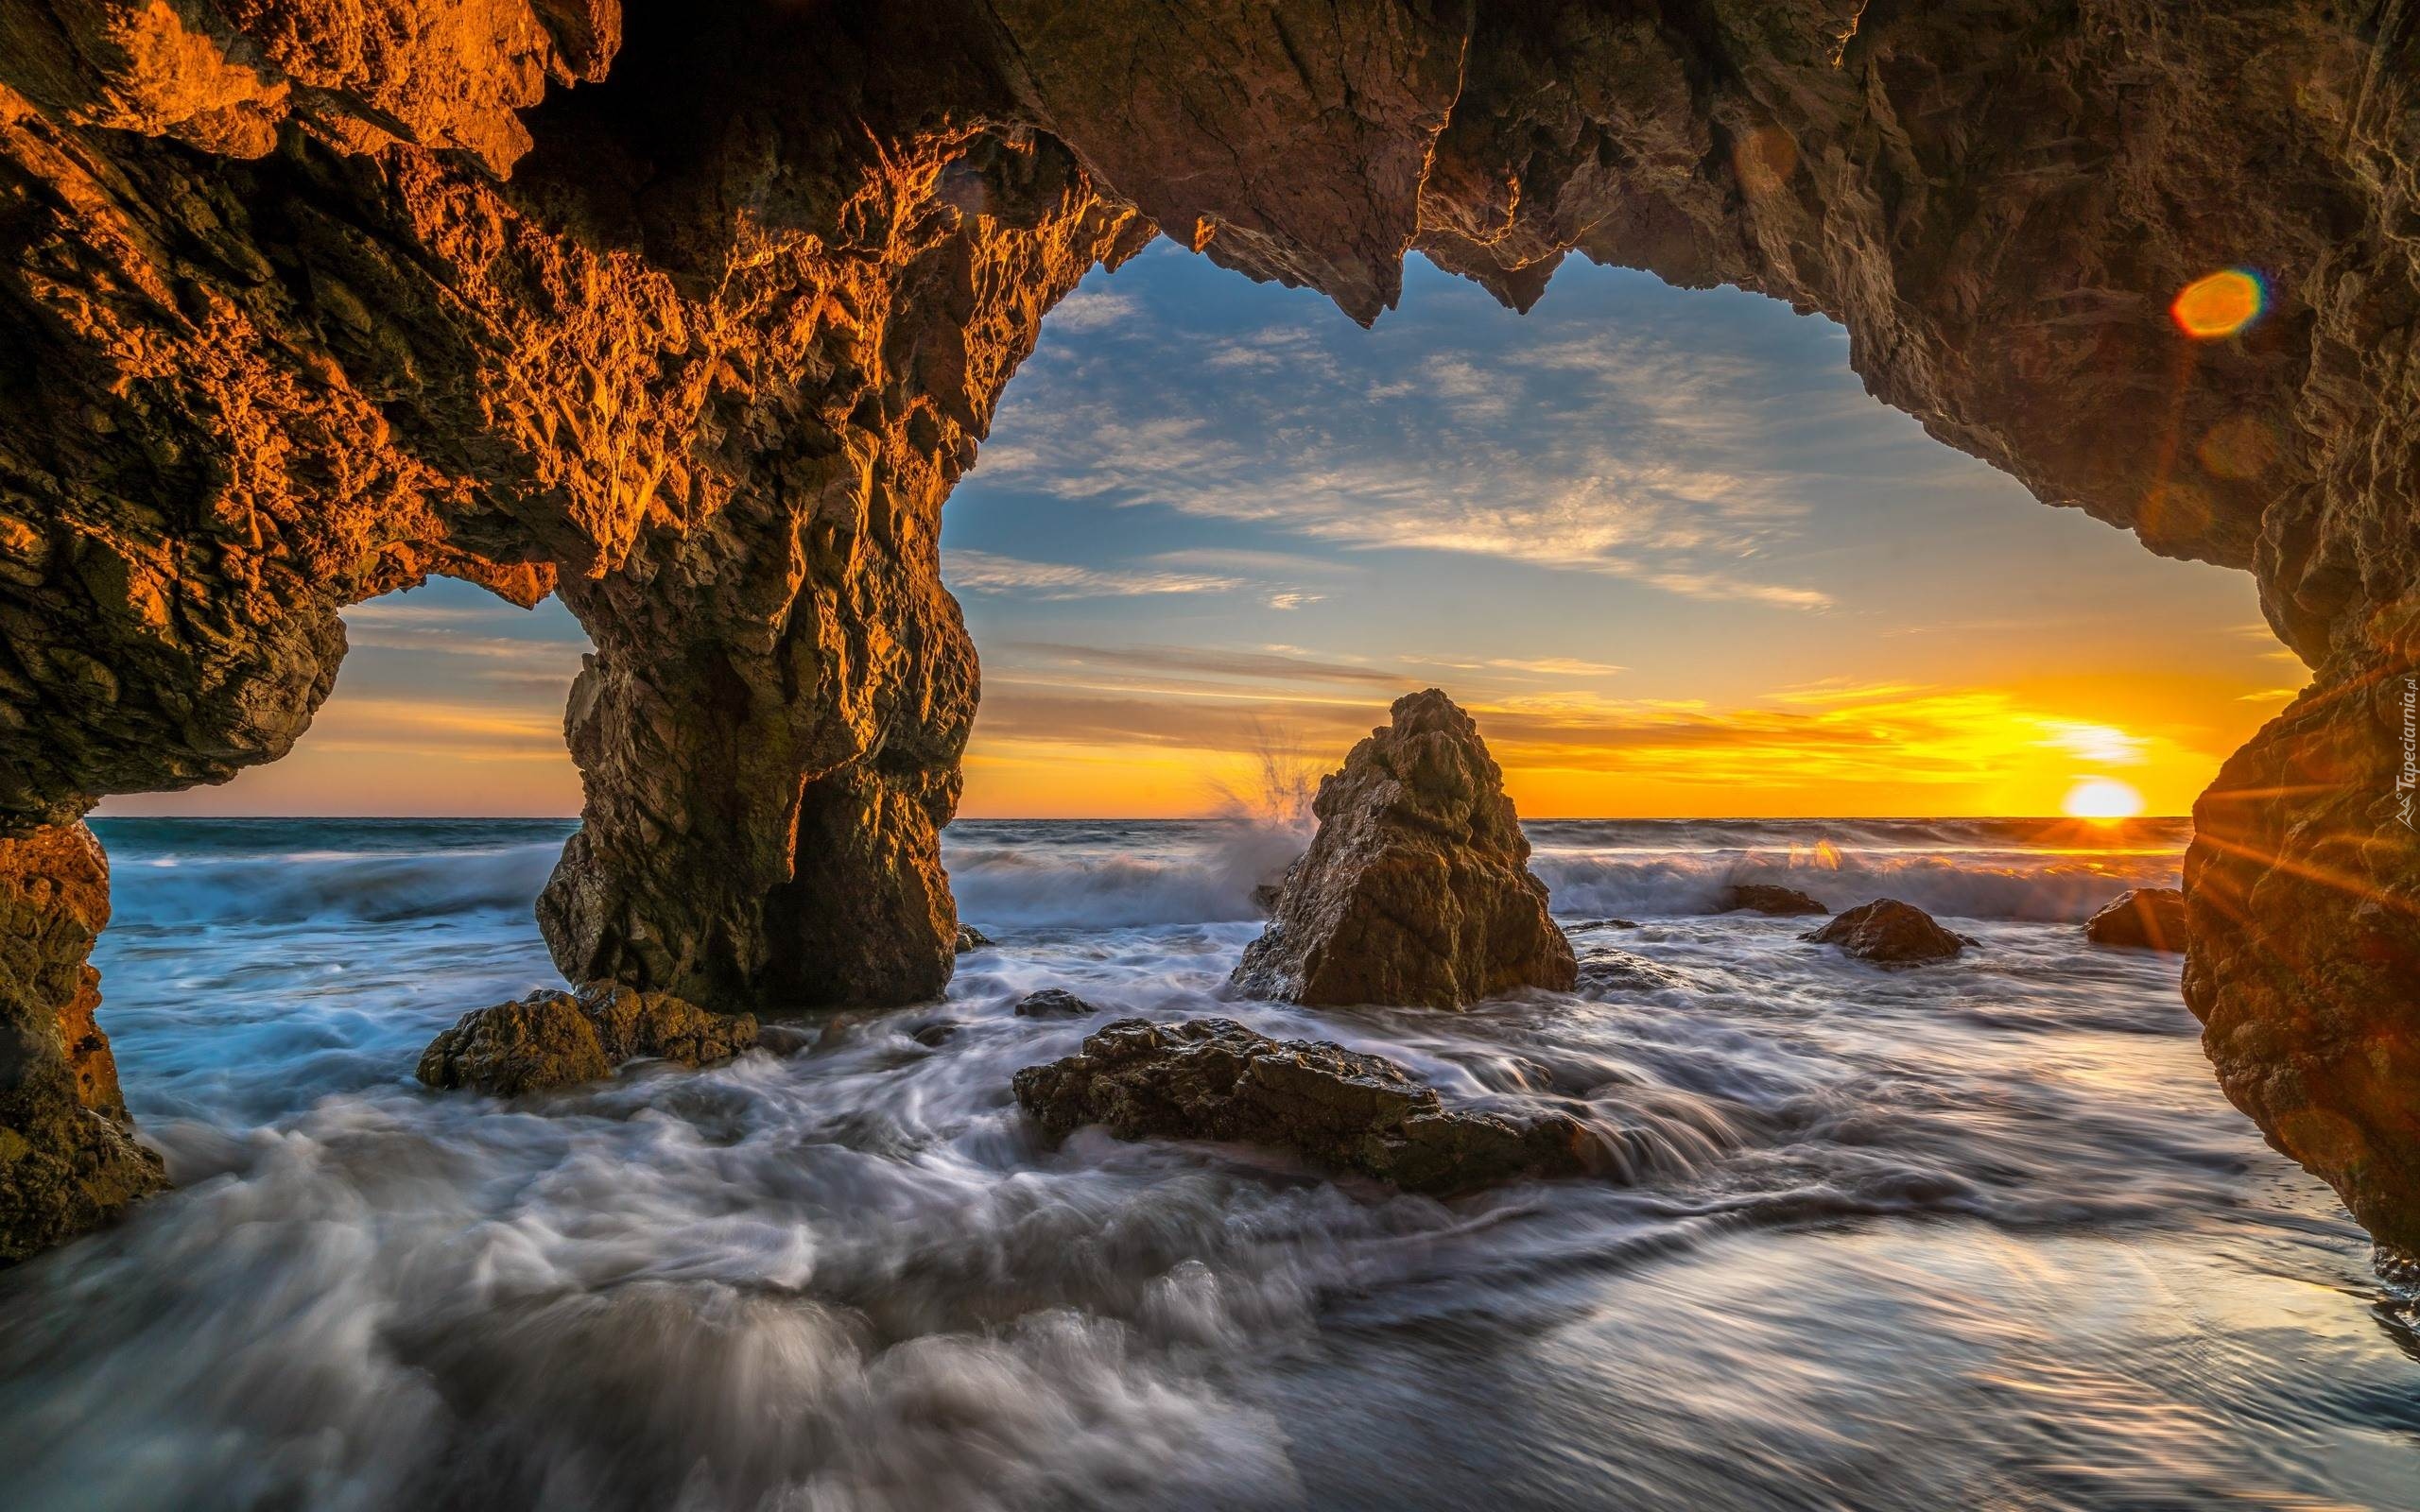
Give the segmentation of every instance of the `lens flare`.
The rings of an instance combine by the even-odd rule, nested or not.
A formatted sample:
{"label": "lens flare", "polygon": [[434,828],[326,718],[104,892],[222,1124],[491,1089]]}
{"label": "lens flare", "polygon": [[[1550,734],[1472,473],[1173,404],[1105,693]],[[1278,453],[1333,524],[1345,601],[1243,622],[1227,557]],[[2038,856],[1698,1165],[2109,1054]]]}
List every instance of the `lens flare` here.
{"label": "lens flare", "polygon": [[2063,805],[2067,816],[2102,821],[2116,821],[2135,816],[2143,811],[2143,799],[2137,791],[2124,782],[2106,778],[2091,778],[2079,782],[2067,793]]}
{"label": "lens flare", "polygon": [[2169,311],[2177,328],[2197,340],[2210,340],[2234,335],[2250,326],[2264,310],[2268,292],[2259,275],[2248,269],[2232,268],[2211,273],[2187,284],[2175,298]]}

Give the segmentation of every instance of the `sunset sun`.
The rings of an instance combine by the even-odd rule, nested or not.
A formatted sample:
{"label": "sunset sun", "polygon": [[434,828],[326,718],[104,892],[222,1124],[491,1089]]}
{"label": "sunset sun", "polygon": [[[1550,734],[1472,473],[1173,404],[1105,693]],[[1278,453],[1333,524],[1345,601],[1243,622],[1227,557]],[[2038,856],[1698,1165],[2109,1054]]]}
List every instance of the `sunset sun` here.
{"label": "sunset sun", "polygon": [[2133,817],[2142,813],[2144,805],[2140,793],[2127,783],[2110,778],[2093,778],[2078,782],[2066,795],[2062,808],[2068,816],[2097,821],[2111,822]]}

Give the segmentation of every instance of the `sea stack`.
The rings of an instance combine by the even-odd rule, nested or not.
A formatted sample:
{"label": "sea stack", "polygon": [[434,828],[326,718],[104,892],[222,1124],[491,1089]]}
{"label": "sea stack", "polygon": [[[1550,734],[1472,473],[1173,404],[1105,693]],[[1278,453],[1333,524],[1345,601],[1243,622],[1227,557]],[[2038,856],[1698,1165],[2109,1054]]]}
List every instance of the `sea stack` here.
{"label": "sea stack", "polygon": [[1574,952],[1548,912],[1547,888],[1527,868],[1530,848],[1474,721],[1441,690],[1431,689],[1396,700],[1390,723],[1355,747],[1340,770],[1323,779],[1313,806],[1319,828],[1307,853],[1288,872],[1267,930],[1248,947],[1231,985],[1252,996],[1315,1005],[1385,1005],[1456,1007],[1527,986],[1569,991],[1578,980]]}

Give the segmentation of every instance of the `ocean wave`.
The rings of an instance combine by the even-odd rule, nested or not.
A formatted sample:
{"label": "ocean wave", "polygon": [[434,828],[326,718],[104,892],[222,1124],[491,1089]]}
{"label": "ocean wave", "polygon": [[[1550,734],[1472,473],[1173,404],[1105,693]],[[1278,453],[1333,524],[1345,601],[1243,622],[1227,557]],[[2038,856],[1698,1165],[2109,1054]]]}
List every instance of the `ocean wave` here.
{"label": "ocean wave", "polygon": [[1683,916],[1717,912],[1727,888],[1737,884],[1773,884],[1800,889],[1837,911],[1888,896],[1945,917],[2048,922],[2080,921],[2129,887],[2175,885],[2180,860],[2174,852],[2058,853],[2012,850],[1867,852],[1829,848],[1814,852],[1739,850],[1653,853],[1540,852],[1531,867],[1548,887],[1554,910],[1566,915]]}
{"label": "ocean wave", "polygon": [[256,923],[288,924],[322,920],[386,922],[486,913],[527,915],[561,852],[560,842],[550,841],[488,848],[390,851],[121,855],[113,858],[112,885],[114,918],[123,924]]}
{"label": "ocean wave", "polygon": [[1289,828],[1239,822],[1182,827],[1140,827],[1123,837],[1079,845],[959,843],[945,846],[943,857],[961,917],[985,926],[1063,928],[1230,922],[1259,917],[1252,897],[1255,886],[1277,880],[1307,843],[1307,835]]}

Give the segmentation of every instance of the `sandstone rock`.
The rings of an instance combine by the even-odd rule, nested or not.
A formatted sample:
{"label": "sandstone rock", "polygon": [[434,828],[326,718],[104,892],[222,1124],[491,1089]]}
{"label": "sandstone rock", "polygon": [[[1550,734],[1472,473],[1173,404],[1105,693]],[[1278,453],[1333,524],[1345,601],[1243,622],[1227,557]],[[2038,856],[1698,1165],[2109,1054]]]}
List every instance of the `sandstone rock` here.
{"label": "sandstone rock", "polygon": [[618,1062],[607,1055],[596,1025],[568,993],[547,991],[465,1014],[426,1046],[416,1072],[420,1081],[437,1090],[468,1088],[503,1097],[606,1078]]}
{"label": "sandstone rock", "polygon": [[1761,884],[1730,885],[1718,902],[1717,913],[1747,911],[1780,917],[1827,915],[1832,911],[1820,902],[1802,892],[1784,886]]}
{"label": "sandstone rock", "polygon": [[1024,996],[1015,1005],[1014,1011],[1017,1016],[1034,1018],[1075,1018],[1094,1016],[1103,1010],[1063,988],[1046,988]]}
{"label": "sandstone rock", "polygon": [[106,862],[93,834],[78,821],[0,841],[0,1266],[94,1228],[166,1184],[160,1157],[135,1141],[119,1091],[112,1051],[95,1020],[99,977],[86,960],[109,915]]}
{"label": "sandstone rock", "polygon": [[965,954],[979,949],[993,948],[997,943],[972,926],[961,922],[957,926],[955,951],[959,954]]}
{"label": "sandstone rock", "polygon": [[633,1058],[660,1058],[694,1068],[731,1058],[758,1043],[760,1029],[752,1015],[718,1016],[672,996],[604,985],[574,994],[549,990],[465,1014],[426,1047],[418,1068],[418,1079],[436,1090],[469,1088],[504,1097],[605,1078],[621,1063]]}
{"label": "sandstone rock", "polygon": [[1821,927],[1800,937],[1807,940],[1839,946],[1845,954],[1882,964],[1916,964],[1954,958],[1972,940],[1943,928],[1922,910],[1894,900],[1883,899],[1844,911]]}
{"label": "sandstone rock", "polygon": [[[57,0],[0,14],[0,591],[6,631],[0,834],[72,824],[97,797],[216,782],[287,750],[333,683],[346,605],[442,573],[527,603],[559,587],[597,644],[566,719],[588,797],[541,918],[564,971],[718,1003],[917,1002],[947,981],[955,925],[934,833],[953,810],[977,677],[961,621],[939,579],[938,514],[1052,301],[1158,230],[1250,276],[1320,287],[1365,320],[1393,301],[1407,246],[1525,309],[1571,252],[1697,286],[1729,283],[1841,320],[1868,389],[2049,499],[2135,531],[2151,550],[2253,571],[2269,623],[2317,671],[2311,691],[2237,756],[2197,811],[2187,990],[2226,1091],[2381,1234],[2420,1246],[2420,862],[2395,833],[2403,682],[2415,671],[2420,371],[2403,360],[2420,275],[2410,241],[2420,29],[2374,8],[2252,0],[2045,7],[1757,0],[1646,9],[1563,1],[1461,8],[1347,0],[1324,9],[1102,0],[1078,25],[1041,1],[622,8],[611,0],[354,0],[346,5]],[[2177,290],[2248,257],[2265,273],[2267,313],[2224,339],[2192,340],[2169,314]]]}
{"label": "sandstone rock", "polygon": [[1244,1143],[1288,1150],[1318,1165],[1367,1175],[1408,1191],[1447,1196],[1513,1180],[1574,1177],[1589,1173],[1597,1142],[1578,1121],[1558,1115],[1527,1122],[1490,1113],[1445,1111],[1436,1093],[1392,1062],[1324,1042],[1277,1041],[1223,1018],[1165,1025],[1127,1018],[1089,1035],[1077,1056],[1018,1071],[1013,1082],[1016,1099],[1054,1139],[1097,1123],[1122,1139],[1164,1138]]}
{"label": "sandstone rock", "polygon": [[1577,978],[1571,946],[1547,911],[1546,887],[1526,868],[1530,848],[1474,722],[1441,691],[1432,689],[1396,700],[1390,724],[1355,747],[1341,770],[1322,781],[1313,808],[1320,825],[1308,852],[1289,871],[1271,924],[1245,952],[1232,986],[1249,995],[1316,1005],[1380,1004],[1454,1007],[1529,986],[1567,991]]}
{"label": "sandstone rock", "polygon": [[2084,934],[2095,944],[2141,948],[2184,954],[2187,936],[2185,899],[2180,888],[2145,888],[2127,891],[2100,910],[2085,923]]}

